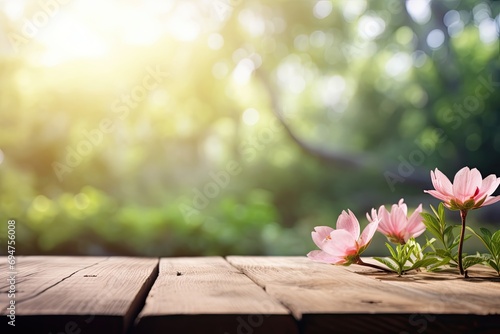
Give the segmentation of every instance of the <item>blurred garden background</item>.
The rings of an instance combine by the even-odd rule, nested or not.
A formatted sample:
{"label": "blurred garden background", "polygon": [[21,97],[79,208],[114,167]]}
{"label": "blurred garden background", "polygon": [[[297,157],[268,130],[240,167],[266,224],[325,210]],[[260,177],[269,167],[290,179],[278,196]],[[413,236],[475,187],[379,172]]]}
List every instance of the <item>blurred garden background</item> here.
{"label": "blurred garden background", "polygon": [[[500,109],[499,2],[445,0],[441,1],[187,0],[142,1],[134,0],[42,0],[38,1],[0,0],[0,195],[1,245],[5,245],[8,219],[16,219],[16,253],[161,256],[245,254],[304,255],[315,247],[309,235],[315,225],[334,225],[341,211],[350,207],[364,227],[366,211],[404,198],[411,210],[422,202],[425,210],[438,202],[422,190],[431,188],[429,171],[437,167],[451,178],[462,166],[477,167],[483,175],[500,174]],[[471,224],[500,227],[500,204],[470,213]],[[365,254],[384,254],[383,237],[379,235]],[[458,222],[458,213],[447,212],[449,219]]]}

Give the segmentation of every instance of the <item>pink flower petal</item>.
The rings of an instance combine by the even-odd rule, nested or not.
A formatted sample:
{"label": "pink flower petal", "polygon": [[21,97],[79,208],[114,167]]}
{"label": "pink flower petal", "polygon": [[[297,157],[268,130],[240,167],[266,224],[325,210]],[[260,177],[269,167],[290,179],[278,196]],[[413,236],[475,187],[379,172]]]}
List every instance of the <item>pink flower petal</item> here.
{"label": "pink flower petal", "polygon": [[[379,222],[377,230],[381,232],[382,234],[386,235],[389,233],[390,229],[389,215],[385,207],[381,206],[379,209],[377,218]],[[376,220],[373,220],[369,222],[373,222]]]}
{"label": "pink flower petal", "polygon": [[484,206],[492,204],[497,202],[500,201],[500,196],[489,196],[489,198],[488,196],[484,202],[483,202],[482,206]]}
{"label": "pink flower petal", "polygon": [[425,225],[422,223],[423,219],[420,214],[422,211],[422,204],[420,204],[410,217],[408,220],[408,223],[406,227],[407,232],[407,236],[405,236],[405,241],[412,237],[416,238],[417,237],[421,235],[426,229]]}
{"label": "pink flower petal", "polygon": [[407,214],[407,206],[404,202],[404,200],[402,197],[398,203],[398,206],[403,210],[405,217]]}
{"label": "pink flower petal", "polygon": [[500,184],[500,178],[497,178],[495,174],[491,174],[482,181],[482,184],[479,192],[475,197],[476,201],[481,199],[486,196],[493,194]]}
{"label": "pink flower petal", "polygon": [[453,195],[453,191],[452,184],[446,175],[445,175],[440,171],[436,167],[435,172],[431,171],[431,179],[434,187],[437,191],[446,196],[451,196]]}
{"label": "pink flower petal", "polygon": [[367,213],[366,215],[368,220],[370,223],[377,222],[378,224],[378,229],[376,229],[382,233],[385,233],[385,225],[381,218],[381,214],[382,210],[386,210],[384,206],[381,206],[378,211],[378,214],[377,212],[373,207],[371,211],[371,216]]}
{"label": "pink flower petal", "polygon": [[357,248],[356,245],[356,241],[351,233],[346,230],[342,229],[338,229],[330,232],[330,239],[325,242],[323,246],[322,250],[328,253],[333,256],[340,257],[344,257],[356,253]]}
{"label": "pink flower petal", "polygon": [[368,221],[371,222],[378,220],[377,213],[375,209],[373,208],[372,208],[371,212],[371,216],[367,211],[366,216]]}
{"label": "pink flower petal", "polygon": [[[474,208],[492,204],[500,200],[495,197],[491,196],[500,185],[500,177],[492,174],[483,179],[481,173],[475,168],[464,167],[455,174],[453,185],[452,183],[450,193],[450,183],[446,176],[436,168],[434,172],[431,170],[431,177],[435,190],[425,190],[425,192],[443,201],[445,206],[449,208],[453,207],[455,209],[470,210],[469,202],[465,207],[466,202],[471,200],[475,201]],[[476,206],[481,200],[485,200],[480,206]],[[455,202],[453,206],[451,204],[452,200]]]}
{"label": "pink flower petal", "polygon": [[441,200],[445,202],[448,202],[454,197],[446,195],[438,191],[434,190],[424,190],[424,192],[429,194],[436,198]]}
{"label": "pink flower petal", "polygon": [[372,222],[367,225],[363,231],[359,239],[358,244],[359,247],[363,247],[367,245],[370,242],[378,228],[378,222]]}
{"label": "pink flower petal", "polygon": [[481,188],[482,182],[482,177],[479,171],[475,168],[471,170],[466,166],[456,173],[453,184],[453,194],[456,199],[462,203],[468,200],[475,195],[476,191]]}
{"label": "pink flower petal", "polygon": [[359,238],[360,230],[359,222],[358,221],[354,214],[353,214],[349,209],[347,214],[344,210],[338,218],[336,225],[336,228],[340,230],[345,230],[352,234],[352,235],[355,240]]}
{"label": "pink flower petal", "polygon": [[341,264],[345,262],[344,258],[338,257],[333,256],[323,251],[317,250],[315,250],[308,253],[307,256],[310,259],[317,262],[320,262],[332,264]]}
{"label": "pink flower petal", "polygon": [[386,224],[388,231],[388,235],[394,235],[398,234],[399,229],[397,220],[398,221],[395,215],[396,215],[396,211],[400,211],[399,207],[395,204],[391,206],[391,211],[387,211],[387,214],[384,214],[384,220],[386,220]]}
{"label": "pink flower petal", "polygon": [[400,235],[404,234],[402,232],[406,229],[407,217],[406,213],[400,208],[402,207],[395,207],[391,212],[392,229],[393,235]]}
{"label": "pink flower petal", "polygon": [[326,239],[334,229],[330,227],[326,226],[317,226],[311,234],[313,240],[317,247],[321,249]]}

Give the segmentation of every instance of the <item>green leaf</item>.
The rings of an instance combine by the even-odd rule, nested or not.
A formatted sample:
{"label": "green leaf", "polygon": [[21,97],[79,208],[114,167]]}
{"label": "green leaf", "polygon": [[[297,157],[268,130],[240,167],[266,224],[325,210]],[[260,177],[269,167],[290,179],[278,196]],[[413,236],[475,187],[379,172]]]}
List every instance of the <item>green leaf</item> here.
{"label": "green leaf", "polygon": [[400,244],[398,246],[397,244],[396,250],[397,258],[396,256],[397,261],[400,266],[404,265],[404,254],[403,250],[406,249],[406,243],[404,246]]}
{"label": "green leaf", "polygon": [[440,221],[443,227],[444,226],[446,225],[445,220],[445,207],[443,203],[441,202],[438,207],[438,212],[437,216],[438,216]]}
{"label": "green leaf", "polygon": [[453,235],[453,228],[460,226],[458,225],[451,225],[447,226],[443,231],[443,234],[449,234]]}
{"label": "green leaf", "polygon": [[450,260],[450,258],[448,257],[446,258],[441,260],[434,264],[427,267],[427,270],[430,271],[435,271],[439,269],[443,269],[440,267],[442,267],[449,264]]}
{"label": "green leaf", "polygon": [[[459,245],[460,239],[460,235],[457,235],[454,240],[452,244],[450,245],[449,249],[451,250],[455,248]],[[465,235],[464,238],[464,242],[468,240],[472,235]]]}
{"label": "green leaf", "polygon": [[[431,205],[430,206],[430,207],[436,217],[439,217],[439,215],[435,208]],[[441,206],[442,203],[441,202],[438,207],[438,211],[439,210],[439,206]]]}
{"label": "green leaf", "polygon": [[[467,231],[468,230],[476,236],[483,242],[485,242],[486,239],[482,236],[480,235],[471,228],[473,227],[467,226],[466,227]],[[480,229],[483,230],[483,228]],[[483,233],[484,235],[484,232]],[[490,234],[491,236],[491,233]]]}
{"label": "green leaf", "polygon": [[496,261],[500,261],[500,230],[497,230],[492,236],[490,242],[490,253],[498,260]]}
{"label": "green leaf", "polygon": [[414,245],[414,249],[410,255],[410,262],[413,263],[416,261],[421,260],[424,256],[424,255],[423,251],[431,245],[436,239],[432,238],[430,242],[427,238],[427,243],[426,243],[423,248],[414,238],[410,238],[406,244],[410,244]]}
{"label": "green leaf", "polygon": [[[491,240],[492,236],[491,230],[490,232],[487,228],[480,228],[481,233],[482,233],[485,240]],[[473,228],[469,228],[473,233],[477,235],[477,233],[476,233],[471,229]]]}
{"label": "green leaf", "polygon": [[491,242],[496,244],[500,244],[500,230],[496,231],[491,237]]}
{"label": "green leaf", "polygon": [[479,264],[485,262],[486,259],[484,257],[477,255],[470,255],[468,256],[467,256],[462,259],[462,263],[464,270],[474,265]]}
{"label": "green leaf", "polygon": [[444,245],[443,235],[442,237],[441,229],[440,225],[437,219],[433,216],[427,213],[420,213],[423,218],[423,223],[431,234],[440,240]]}
{"label": "green leaf", "polygon": [[446,264],[450,263],[450,261],[454,262],[449,265],[455,265],[457,262],[457,256],[453,254],[448,250],[442,249],[436,249],[435,253],[435,257],[436,256],[443,259],[443,260],[447,260]]}
{"label": "green leaf", "polygon": [[486,264],[495,270],[499,275],[500,277],[500,264],[496,263],[493,259],[490,258],[485,261],[485,265]]}
{"label": "green leaf", "polygon": [[386,242],[385,244],[388,249],[389,250],[391,255],[393,259],[397,261],[398,257],[397,258],[397,254],[389,243]]}
{"label": "green leaf", "polygon": [[483,236],[480,235],[471,228],[472,227],[466,226],[467,229],[474,234],[477,238],[481,240],[481,241],[485,246],[490,253],[492,254],[495,252],[494,251],[491,244],[491,232],[488,230],[484,228],[482,228],[480,229],[483,235]]}
{"label": "green leaf", "polygon": [[436,255],[442,258],[452,257],[449,255],[451,255],[449,251],[448,250],[440,249],[436,249],[436,252],[435,250]]}
{"label": "green leaf", "polygon": [[413,264],[409,270],[415,269],[423,267],[427,268],[428,267],[434,264],[441,262],[438,258],[432,257],[430,258],[428,258],[417,261]]}
{"label": "green leaf", "polygon": [[426,243],[421,248],[422,253],[425,249],[429,248],[436,240],[437,239],[433,238],[431,239],[426,239]]}
{"label": "green leaf", "polygon": [[389,258],[373,257],[375,260],[385,265],[392,270],[396,272],[400,275],[400,270],[398,266],[394,260]]}
{"label": "green leaf", "polygon": [[424,212],[423,211],[420,215],[422,216],[424,225],[425,225],[430,228],[434,228],[438,230],[439,230],[440,223],[436,217],[428,213]]}
{"label": "green leaf", "polygon": [[446,247],[450,249],[453,248],[453,242],[455,238],[454,236],[453,229],[454,226],[447,226],[444,230],[443,232],[444,240],[446,240]]}

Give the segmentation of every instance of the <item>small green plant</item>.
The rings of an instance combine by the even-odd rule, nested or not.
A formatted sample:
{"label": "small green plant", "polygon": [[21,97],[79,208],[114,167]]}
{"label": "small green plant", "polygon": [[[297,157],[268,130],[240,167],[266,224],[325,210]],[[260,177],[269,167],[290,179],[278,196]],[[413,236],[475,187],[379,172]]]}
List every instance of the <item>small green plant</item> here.
{"label": "small green plant", "polygon": [[485,228],[480,228],[481,234],[474,231],[471,227],[467,227],[469,231],[470,231],[483,242],[489,253],[484,254],[483,253],[481,257],[484,263],[494,269],[500,277],[500,230],[499,230],[492,234],[492,232]]}
{"label": "small green plant", "polygon": [[[434,245],[431,245],[432,252],[427,253],[426,255],[437,259],[436,264],[427,269],[431,271],[442,269],[446,265],[453,267],[458,267],[458,248],[460,240],[460,235],[455,236],[453,230],[461,225],[447,225],[445,217],[445,209],[443,203],[440,203],[437,210],[431,205],[431,210],[433,211],[434,215],[427,213],[422,213],[423,222],[429,232],[441,242],[443,248],[439,248]],[[473,255],[468,255],[464,254],[462,265],[464,270],[476,264],[479,264],[485,261],[485,258],[479,254]],[[464,240],[469,239],[472,235],[468,235],[464,237]],[[471,231],[473,230],[469,227],[468,227]]]}
{"label": "small green plant", "polygon": [[411,270],[418,270],[421,268],[427,268],[432,266],[439,262],[439,259],[429,253],[425,253],[422,251],[431,246],[435,239],[428,240],[424,247],[421,247],[419,243],[413,238],[410,238],[406,244],[397,244],[395,248],[386,242],[386,246],[389,251],[391,256],[386,258],[374,257],[374,259],[382,263],[395,272],[400,276],[405,273]]}

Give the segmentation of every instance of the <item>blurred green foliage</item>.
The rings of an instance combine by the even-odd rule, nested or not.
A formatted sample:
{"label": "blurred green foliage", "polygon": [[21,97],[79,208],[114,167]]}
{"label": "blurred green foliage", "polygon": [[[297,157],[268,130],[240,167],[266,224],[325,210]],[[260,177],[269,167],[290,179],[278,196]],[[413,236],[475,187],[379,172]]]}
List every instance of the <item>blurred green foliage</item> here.
{"label": "blurred green foliage", "polygon": [[[461,166],[477,167],[485,175],[500,172],[500,107],[499,2],[455,1],[413,1],[411,5],[398,1],[235,1],[231,0],[150,2],[110,1],[105,3],[76,1],[47,10],[35,2],[6,2],[1,12],[0,65],[0,197],[1,241],[5,240],[7,219],[17,219],[17,254],[112,254],[170,256],[186,255],[265,254],[302,255],[315,248],[309,234],[315,225],[334,225],[341,210],[351,208],[365,226],[364,213],[373,207],[394,203],[404,196],[409,207],[436,202],[421,191],[431,187],[428,171],[437,167],[451,177]],[[500,214],[494,207],[470,218],[496,223]],[[383,253],[383,239],[378,235],[366,254]],[[32,20],[42,11],[48,18],[46,23]],[[36,27],[31,33],[26,21]]]}

